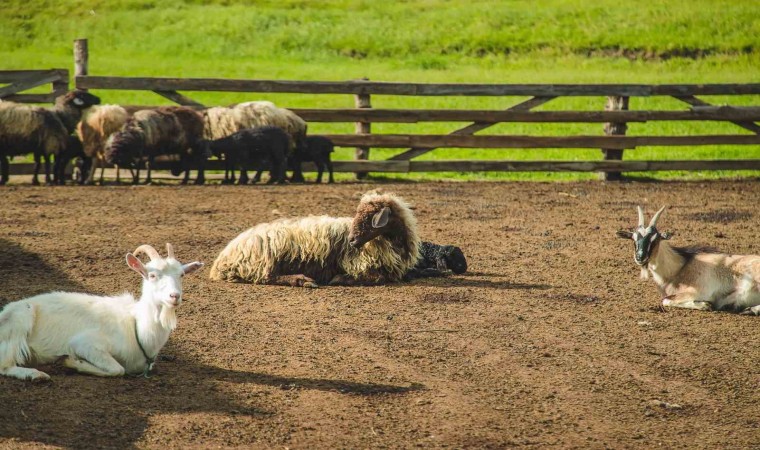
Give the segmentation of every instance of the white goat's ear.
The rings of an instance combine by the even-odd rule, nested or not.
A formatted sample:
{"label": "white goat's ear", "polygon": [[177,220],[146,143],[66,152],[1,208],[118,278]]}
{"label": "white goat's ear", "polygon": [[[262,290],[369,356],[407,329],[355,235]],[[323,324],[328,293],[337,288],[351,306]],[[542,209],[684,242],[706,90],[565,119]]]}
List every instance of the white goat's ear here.
{"label": "white goat's ear", "polygon": [[147,271],[141,261],[135,256],[131,253],[126,253],[126,261],[129,267],[140,274],[142,277],[147,279]]}
{"label": "white goat's ear", "polygon": [[372,224],[373,228],[379,228],[383,227],[388,224],[390,213],[390,208],[386,206],[379,212],[374,215],[372,220]]}
{"label": "white goat's ear", "polygon": [[185,274],[189,274],[194,272],[200,269],[205,265],[201,262],[196,261],[191,263],[185,264],[182,267],[184,275]]}
{"label": "white goat's ear", "polygon": [[620,230],[616,232],[617,237],[625,239],[631,239],[633,235],[633,233],[629,231],[621,230]]}

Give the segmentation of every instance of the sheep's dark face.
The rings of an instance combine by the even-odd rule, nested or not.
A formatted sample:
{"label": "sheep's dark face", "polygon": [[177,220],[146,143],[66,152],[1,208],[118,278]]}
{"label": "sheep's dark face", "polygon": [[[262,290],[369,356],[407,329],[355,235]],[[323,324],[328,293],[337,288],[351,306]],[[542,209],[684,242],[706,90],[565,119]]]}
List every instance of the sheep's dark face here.
{"label": "sheep's dark face", "polygon": [[350,245],[357,249],[378,236],[386,234],[397,228],[399,218],[393,212],[391,206],[384,202],[362,202],[358,207],[356,216],[354,218],[348,238]]}
{"label": "sheep's dark face", "polygon": [[445,259],[447,267],[455,274],[461,274],[467,271],[467,262],[465,257],[462,251],[459,247],[453,246],[445,246]]}
{"label": "sheep's dark face", "polygon": [[113,164],[128,167],[140,160],[142,148],[142,140],[139,134],[130,130],[125,130],[114,134],[107,140],[105,151],[105,157],[107,162]]}
{"label": "sheep's dark face", "polygon": [[64,105],[80,109],[88,108],[94,105],[100,104],[100,98],[85,91],[79,90],[75,90],[69,92],[62,97]]}

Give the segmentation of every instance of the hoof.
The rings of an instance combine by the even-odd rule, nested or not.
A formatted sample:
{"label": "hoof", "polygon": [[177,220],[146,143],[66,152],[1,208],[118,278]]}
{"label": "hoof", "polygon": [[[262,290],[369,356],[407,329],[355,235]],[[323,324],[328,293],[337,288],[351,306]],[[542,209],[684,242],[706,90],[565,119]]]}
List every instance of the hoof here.
{"label": "hoof", "polygon": [[312,289],[317,288],[320,286],[314,282],[308,281],[303,284],[304,289],[305,288],[310,288]]}

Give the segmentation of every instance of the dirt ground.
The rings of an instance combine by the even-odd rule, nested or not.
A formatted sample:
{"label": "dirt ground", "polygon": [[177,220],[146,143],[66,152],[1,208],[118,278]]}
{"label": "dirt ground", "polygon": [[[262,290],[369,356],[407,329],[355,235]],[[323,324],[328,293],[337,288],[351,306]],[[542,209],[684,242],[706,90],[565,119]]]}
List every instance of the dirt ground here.
{"label": "dirt ground", "polygon": [[[660,229],[676,231],[673,244],[709,243],[733,253],[759,253],[760,182],[694,183],[425,183],[280,186],[35,187],[19,185],[0,188],[0,304],[53,289],[111,294],[139,289],[139,277],[125,266],[124,254],[140,244],[172,242],[181,261],[202,260],[208,264],[201,274],[185,278],[185,301],[178,312],[180,324],[163,353],[175,359],[160,362],[155,377],[106,379],[69,373],[61,367],[46,367],[54,382],[41,385],[0,377],[0,447],[143,448],[233,447],[294,448],[442,447],[463,448],[760,448],[760,347],[757,336],[760,318],[680,310],[662,311],[654,283],[639,280],[631,242],[615,239],[615,231],[635,225],[637,203],[650,213],[668,203]],[[361,192],[377,187],[400,194],[415,205],[422,238],[463,247],[471,268],[466,275],[378,287],[306,289],[211,282],[207,269],[228,241],[253,224],[283,216],[317,214],[352,215]]]}

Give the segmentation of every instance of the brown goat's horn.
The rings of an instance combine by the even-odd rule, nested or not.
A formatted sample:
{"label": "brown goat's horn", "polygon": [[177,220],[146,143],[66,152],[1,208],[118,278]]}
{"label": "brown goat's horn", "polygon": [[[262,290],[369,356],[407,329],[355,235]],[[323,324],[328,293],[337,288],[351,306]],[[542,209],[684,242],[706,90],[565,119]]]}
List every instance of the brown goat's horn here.
{"label": "brown goat's horn", "polygon": [[649,227],[654,227],[663,211],[665,210],[666,206],[664,206],[659,210],[658,210],[652,218],[650,222]]}
{"label": "brown goat's horn", "polygon": [[175,259],[174,250],[172,244],[168,243],[166,244],[167,254],[167,258],[170,258]]}
{"label": "brown goat's horn", "polygon": [[644,213],[642,208],[641,206],[637,206],[638,214],[638,226],[642,228],[644,227],[645,223]]}
{"label": "brown goat's horn", "polygon": [[135,256],[143,253],[147,255],[152,260],[162,259],[158,252],[150,245],[145,244],[138,247],[133,253]]}

